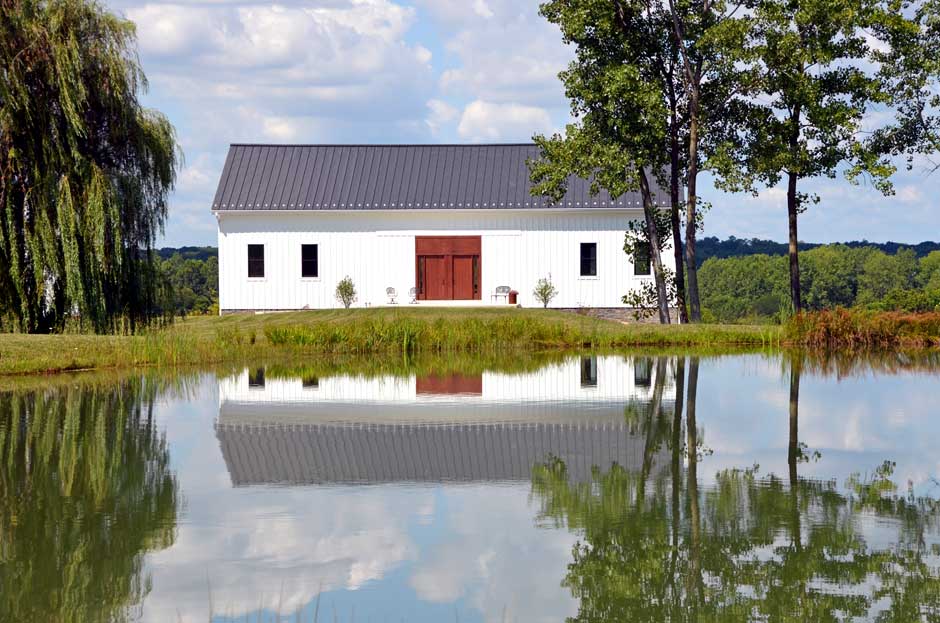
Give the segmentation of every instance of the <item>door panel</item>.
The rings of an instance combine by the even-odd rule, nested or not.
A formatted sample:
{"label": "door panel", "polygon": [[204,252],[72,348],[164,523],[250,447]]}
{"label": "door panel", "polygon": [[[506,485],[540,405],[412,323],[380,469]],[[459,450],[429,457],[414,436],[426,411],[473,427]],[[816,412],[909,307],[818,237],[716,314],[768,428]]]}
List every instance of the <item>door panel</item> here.
{"label": "door panel", "polygon": [[453,260],[454,264],[453,283],[453,298],[457,300],[470,300],[475,298],[473,286],[473,256],[454,256]]}
{"label": "door panel", "polygon": [[452,298],[452,293],[450,267],[449,257],[443,256],[424,256],[425,270],[425,298],[429,300],[443,300]]}
{"label": "door panel", "polygon": [[417,395],[442,395],[465,394],[482,395],[482,374],[471,376],[454,374],[445,376],[433,375],[416,378]]}
{"label": "door panel", "polygon": [[416,286],[418,290],[417,298],[424,300],[469,300],[480,299],[479,285],[481,236],[417,236],[415,240],[416,258]]}

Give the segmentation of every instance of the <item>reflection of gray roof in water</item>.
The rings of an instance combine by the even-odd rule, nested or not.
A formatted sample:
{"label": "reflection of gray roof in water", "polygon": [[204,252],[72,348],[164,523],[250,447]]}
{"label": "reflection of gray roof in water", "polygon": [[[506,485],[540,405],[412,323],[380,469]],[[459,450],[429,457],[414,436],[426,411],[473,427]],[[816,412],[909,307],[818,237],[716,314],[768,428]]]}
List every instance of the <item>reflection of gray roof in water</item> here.
{"label": "reflection of gray roof in water", "polygon": [[[216,430],[233,485],[281,484],[359,483],[471,481],[529,481],[533,464],[554,455],[566,462],[572,480],[588,481],[593,465],[605,470],[615,463],[631,470],[639,470],[643,460],[644,438],[630,433],[622,420],[609,423],[494,423],[423,425],[409,424],[227,424],[220,420]],[[660,450],[654,457],[654,472],[666,464],[665,456]]]}
{"label": "reflection of gray roof in water", "polygon": [[[284,425],[295,424],[372,424],[384,423],[400,425],[439,424],[490,424],[501,423],[614,424],[623,422],[624,410],[629,401],[573,402],[569,401],[509,402],[486,402],[470,397],[462,401],[442,402],[429,402],[415,401],[398,403],[357,401],[301,402],[243,402],[224,400],[220,407],[220,422],[227,425],[242,424]],[[664,407],[671,407],[673,400],[663,400]]]}

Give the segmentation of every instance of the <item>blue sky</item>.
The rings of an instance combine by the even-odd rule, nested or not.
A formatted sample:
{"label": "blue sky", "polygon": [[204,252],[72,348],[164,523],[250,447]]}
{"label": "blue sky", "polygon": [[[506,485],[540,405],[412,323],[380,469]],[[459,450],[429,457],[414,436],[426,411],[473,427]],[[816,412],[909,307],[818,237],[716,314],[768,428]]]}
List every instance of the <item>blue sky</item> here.
{"label": "blue sky", "polygon": [[[530,140],[533,133],[560,130],[571,117],[557,74],[573,55],[561,42],[558,30],[537,15],[538,0],[288,0],[275,4],[238,0],[180,0],[172,3],[112,0],[108,6],[137,23],[140,58],[151,85],[144,102],[166,113],[177,129],[186,160],[172,199],[169,222],[160,245],[216,244],[215,223],[209,208],[229,142],[357,143],[513,142]],[[801,218],[801,239],[822,242],[857,239],[911,242],[937,238],[939,174],[928,175],[929,163],[923,162],[895,176],[896,195],[886,198],[869,186],[852,186],[842,179],[813,180],[805,185],[822,199]],[[706,218],[706,235],[786,239],[785,193],[781,187],[764,190],[758,197],[720,194],[705,179],[702,194],[713,206]]]}

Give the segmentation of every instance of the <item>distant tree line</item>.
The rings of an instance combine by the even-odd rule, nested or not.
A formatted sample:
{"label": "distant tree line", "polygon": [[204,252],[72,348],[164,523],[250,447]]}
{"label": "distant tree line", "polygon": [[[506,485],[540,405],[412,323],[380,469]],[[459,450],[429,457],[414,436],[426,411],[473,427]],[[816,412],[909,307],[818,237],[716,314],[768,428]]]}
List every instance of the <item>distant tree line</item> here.
{"label": "distant tree line", "polygon": [[[873,245],[854,247],[842,244],[816,246],[800,253],[801,272],[800,279],[801,293],[806,310],[818,310],[839,307],[859,307],[883,311],[940,311],[940,250],[934,250],[921,258],[913,248],[900,248],[892,255]],[[784,254],[772,255],[760,253],[726,258],[712,257],[704,262],[699,272],[704,319],[708,321],[735,322],[746,320],[782,321],[792,313],[789,304],[788,258]]]}
{"label": "distant tree line", "polygon": [[162,296],[159,303],[160,310],[164,315],[181,317],[193,314],[218,314],[218,264],[217,249],[210,247],[183,247],[179,249],[163,248],[157,253],[156,268],[164,287]]}
{"label": "distant tree line", "polygon": [[[782,255],[788,253],[788,244],[765,239],[753,238],[738,238],[730,235],[725,241],[713,236],[701,238],[698,242],[698,252],[696,258],[699,267],[710,258],[720,258],[738,257],[761,254],[766,255]],[[838,243],[839,245],[853,249],[864,248],[872,248],[877,249],[889,255],[893,255],[903,248],[913,250],[917,257],[921,258],[935,251],[940,251],[940,242],[925,241],[915,244],[910,244],[895,242],[876,243],[864,240]],[[819,243],[799,242],[799,251],[806,251],[827,245]]]}

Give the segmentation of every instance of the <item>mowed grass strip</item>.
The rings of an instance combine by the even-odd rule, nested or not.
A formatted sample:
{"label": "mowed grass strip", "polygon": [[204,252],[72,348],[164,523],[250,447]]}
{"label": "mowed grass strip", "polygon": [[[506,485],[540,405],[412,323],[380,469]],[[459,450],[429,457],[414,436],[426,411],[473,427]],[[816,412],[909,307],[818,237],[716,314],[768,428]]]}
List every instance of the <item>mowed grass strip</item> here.
{"label": "mowed grass strip", "polygon": [[313,354],[406,354],[529,352],[581,348],[661,347],[678,346],[777,346],[780,342],[780,329],[774,326],[625,324],[568,312],[509,308],[426,308],[406,307],[254,314],[235,314],[219,317],[196,317],[182,320],[169,327],[136,336],[44,335],[0,334],[0,374],[49,373],[70,370],[169,365],[207,364]]}

